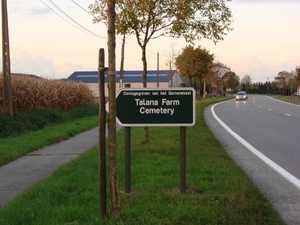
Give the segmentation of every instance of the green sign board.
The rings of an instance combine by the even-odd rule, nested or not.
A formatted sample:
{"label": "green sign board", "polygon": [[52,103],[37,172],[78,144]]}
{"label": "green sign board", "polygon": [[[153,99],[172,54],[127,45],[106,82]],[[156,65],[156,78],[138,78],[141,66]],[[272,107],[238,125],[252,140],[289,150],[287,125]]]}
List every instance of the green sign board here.
{"label": "green sign board", "polygon": [[117,123],[122,126],[128,127],[135,126],[193,126],[195,123],[195,92],[194,88],[169,88],[165,89],[159,88],[143,88],[139,89],[127,88],[123,88],[118,91],[116,99],[116,111]]}

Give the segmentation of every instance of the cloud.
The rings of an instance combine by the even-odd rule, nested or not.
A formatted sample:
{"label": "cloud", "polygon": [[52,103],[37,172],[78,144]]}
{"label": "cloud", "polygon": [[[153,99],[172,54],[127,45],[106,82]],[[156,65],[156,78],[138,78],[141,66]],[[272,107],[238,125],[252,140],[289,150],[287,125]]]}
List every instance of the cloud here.
{"label": "cloud", "polygon": [[46,6],[48,5],[41,7],[32,7],[31,5],[24,1],[13,1],[11,4],[11,9],[10,11],[14,13],[21,13],[19,14],[30,16],[51,14],[53,12],[47,7]]}
{"label": "cloud", "polygon": [[234,72],[242,78],[245,75],[250,75],[250,78],[251,76],[253,82],[264,82],[269,78],[270,81],[273,81],[274,77],[276,77],[279,72],[285,70],[289,72],[293,70],[295,70],[296,64],[295,66],[296,61],[294,59],[288,60],[285,61],[279,64],[271,64],[264,61],[254,56],[253,56],[242,58],[235,60],[230,61],[226,64],[230,66],[232,71]]}
{"label": "cloud", "polygon": [[49,14],[53,13],[48,9],[50,8],[44,7],[42,8],[32,8],[28,9],[27,15],[42,15]]}
{"label": "cloud", "polygon": [[11,72],[18,73],[32,74],[43,77],[48,78],[56,78],[54,79],[62,78],[66,78],[72,74],[76,70],[81,70],[82,66],[77,64],[73,64],[69,62],[61,62],[57,64],[53,62],[54,61],[50,59],[46,59],[41,56],[34,57],[29,53],[18,48],[13,48],[10,54],[11,56]]}

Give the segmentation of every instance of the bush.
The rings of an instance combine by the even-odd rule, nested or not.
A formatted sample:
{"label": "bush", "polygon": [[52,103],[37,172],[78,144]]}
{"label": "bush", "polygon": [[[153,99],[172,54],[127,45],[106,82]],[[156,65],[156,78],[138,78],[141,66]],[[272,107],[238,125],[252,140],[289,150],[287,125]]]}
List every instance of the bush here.
{"label": "bush", "polygon": [[0,138],[4,138],[10,136],[16,136],[24,133],[29,131],[33,131],[45,128],[45,127],[74,120],[75,119],[85,117],[93,116],[97,115],[99,111],[97,105],[81,105],[83,106],[76,107],[68,110],[54,109],[41,109],[25,111],[17,112],[11,116],[7,114],[0,114]]}

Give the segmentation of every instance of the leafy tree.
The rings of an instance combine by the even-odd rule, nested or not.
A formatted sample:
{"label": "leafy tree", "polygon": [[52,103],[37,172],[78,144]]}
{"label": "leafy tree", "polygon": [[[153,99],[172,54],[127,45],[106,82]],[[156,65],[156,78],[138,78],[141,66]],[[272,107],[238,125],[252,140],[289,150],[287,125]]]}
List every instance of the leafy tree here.
{"label": "leafy tree", "polygon": [[297,81],[297,76],[296,71],[291,71],[288,76],[288,88],[290,92],[291,97],[292,96],[294,92],[295,88],[296,90],[299,84],[298,79]]}
{"label": "leafy tree", "polygon": [[216,86],[216,93],[219,94],[223,95],[223,82],[222,77],[223,79],[224,74],[230,71],[230,68],[228,67],[224,64],[220,62],[216,61],[215,61],[212,66],[212,67],[208,76],[209,76],[208,80],[211,82],[212,81],[216,83],[210,83],[213,84]]}
{"label": "leafy tree", "polygon": [[279,84],[278,80],[275,79],[275,80],[271,82],[270,87],[272,90],[275,90],[271,93],[274,94],[279,94],[280,93],[279,90]]}
{"label": "leafy tree", "polygon": [[[226,5],[226,0],[151,0],[125,0],[127,1],[119,0],[116,3],[116,26],[117,34],[134,34],[142,51],[143,71],[143,78],[142,76],[143,87],[147,86],[146,78],[147,76],[147,70],[146,47],[150,40],[156,38],[163,36],[176,37],[184,37],[186,41],[191,43],[195,40],[205,38],[212,40],[216,43],[217,41],[222,40],[224,35],[231,30],[231,25],[233,21],[231,12]],[[94,16],[93,21],[96,23],[101,21],[107,24],[108,19],[107,10],[107,1],[99,0],[95,0],[94,4],[90,4],[89,8]],[[145,128],[144,141],[149,143],[148,136],[148,130]]]}
{"label": "leafy tree", "polygon": [[[181,53],[177,56],[175,60],[175,64],[181,75],[186,76],[187,76],[191,85],[191,81],[194,77],[195,78],[199,84],[202,79],[208,74],[212,66],[214,58],[214,55],[209,53],[205,48],[201,48],[200,46],[196,48],[195,48],[191,45],[184,48]],[[200,96],[200,90],[197,90],[198,95]],[[198,89],[199,85],[197,88]]]}
{"label": "leafy tree", "polygon": [[252,84],[252,80],[250,76],[251,75],[244,75],[241,80],[242,88],[242,89],[246,89],[247,91],[248,93],[250,89]]}
{"label": "leafy tree", "polygon": [[[132,0],[124,1],[120,0],[116,2],[116,24],[117,34],[135,34],[138,43],[142,50],[143,72],[143,84],[146,88],[147,61],[146,60],[146,49],[147,45],[150,40],[161,36],[178,37],[184,37],[186,41],[191,43],[197,39],[205,38],[213,40],[215,43],[220,40],[223,40],[223,36],[232,29],[230,26],[233,21],[231,12],[225,3],[225,0],[212,0],[208,1],[190,0],[186,1],[178,0],[142,0],[138,1]],[[107,1],[95,0],[95,3],[90,5],[89,8],[94,16],[94,22],[96,23],[101,21],[107,24]]]}
{"label": "leafy tree", "polygon": [[223,75],[222,79],[224,82],[225,87],[230,89],[233,90],[238,86],[239,82],[239,76],[237,76],[234,72],[230,71],[228,72],[227,72]]}
{"label": "leafy tree", "polygon": [[248,92],[251,92],[252,89],[252,93],[261,93],[259,94],[263,93],[263,92],[262,88],[258,88],[262,86],[261,83],[256,84],[258,83],[252,83],[249,85],[249,88]]}
{"label": "leafy tree", "polygon": [[296,79],[299,83],[300,81],[300,65],[295,68],[296,72]]}
{"label": "leafy tree", "polygon": [[280,87],[281,89],[281,95],[283,95],[284,91],[284,90],[287,86],[289,77],[289,72],[285,71],[281,71],[281,73],[280,71],[276,77],[275,76],[275,81],[277,81],[279,89]]}

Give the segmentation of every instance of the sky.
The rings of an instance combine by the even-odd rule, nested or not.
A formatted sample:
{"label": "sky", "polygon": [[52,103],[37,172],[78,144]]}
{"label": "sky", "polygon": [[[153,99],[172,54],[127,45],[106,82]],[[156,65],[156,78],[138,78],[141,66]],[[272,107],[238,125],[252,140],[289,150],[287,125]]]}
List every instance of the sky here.
{"label": "sky", "polygon": [[[92,23],[93,16],[88,11],[88,5],[92,4],[95,0],[7,0],[8,7],[9,37],[11,64],[11,72],[18,73],[32,74],[50,79],[68,78],[74,71],[96,71],[98,64],[98,53],[100,48],[105,48],[105,55],[107,59],[107,29],[103,23]],[[210,40],[203,39],[195,42],[195,47],[201,46],[214,54],[216,60],[225,64],[241,78],[246,75],[250,75],[252,82],[260,82],[273,81],[279,72],[284,70],[290,72],[294,70],[296,66],[300,66],[300,31],[299,27],[300,21],[300,0],[233,0],[227,4],[231,11],[234,19],[233,28],[222,40],[215,44]],[[167,60],[170,55],[170,47],[174,48],[176,52],[180,52],[187,44],[183,38],[160,37],[149,41],[147,47],[147,61],[149,70],[168,69],[166,65]],[[124,70],[142,70],[141,50],[137,43],[134,35],[126,37],[124,65]],[[116,70],[119,70],[120,66],[122,37],[116,36]]]}

